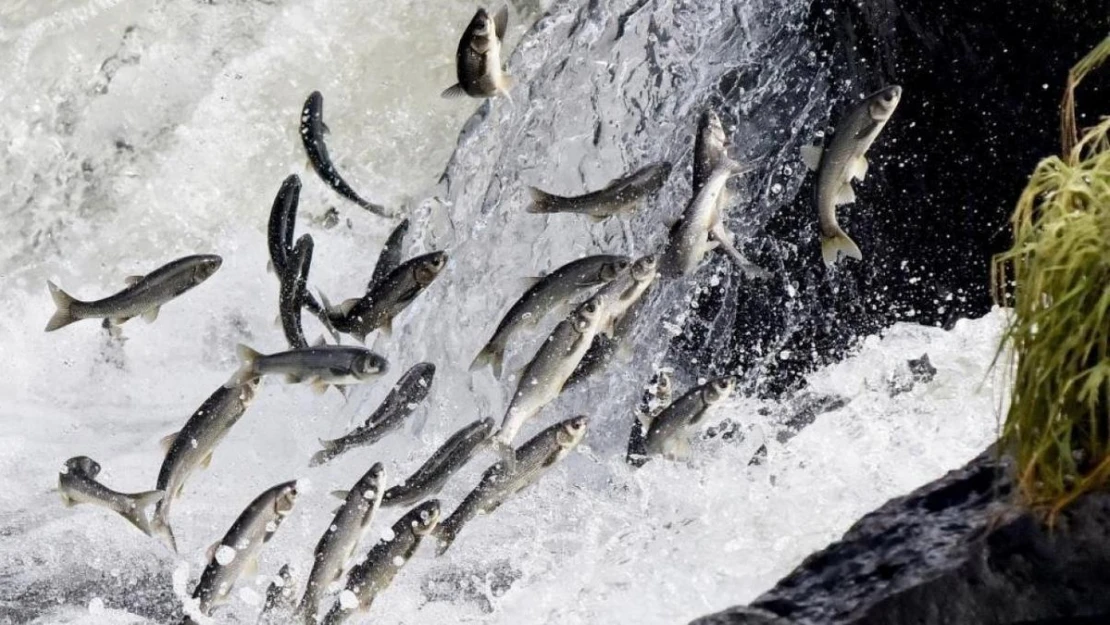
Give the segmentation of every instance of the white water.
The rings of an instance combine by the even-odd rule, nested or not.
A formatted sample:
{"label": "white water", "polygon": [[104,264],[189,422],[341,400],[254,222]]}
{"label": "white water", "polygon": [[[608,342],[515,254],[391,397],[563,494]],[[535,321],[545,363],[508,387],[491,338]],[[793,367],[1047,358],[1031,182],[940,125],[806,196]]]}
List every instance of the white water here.
{"label": "white water", "polygon": [[[0,96],[0,212],[4,225],[0,250],[0,352],[6,365],[0,385],[0,621],[52,623],[142,622],[117,610],[144,600],[170,602],[171,572],[186,564],[193,580],[203,565],[203,553],[257,493],[281,480],[303,478],[297,511],[264,550],[258,580],[243,580],[219,620],[254,622],[250,590],[260,595],[280,564],[291,561],[305,574],[313,545],[330,518],[329,490],[347,487],[376,460],[398,478],[410,472],[448,435],[498,398],[466,396],[468,362],[442,362],[476,349],[500,312],[517,285],[470,281],[448,271],[410,312],[394,344],[378,341],[395,366],[385,381],[358,391],[350,402],[271,382],[216,452],[211,468],[192,477],[172,517],[182,555],[178,560],[111,513],[91,507],[64,509],[51,489],[64,459],[87,454],[104,465],[103,482],[125,492],[151,489],[161,460],[157,439],[176,429],[234,369],[234,344],[244,341],[267,352],[284,346],[275,326],[277,282],[266,273],[265,222],[281,178],[296,171],[304,181],[299,229],[316,237],[313,284],[338,297],[358,294],[390,225],[341,201],[305,168],[296,128],[302,99],[314,88],[324,92],[331,154],[353,187],[393,207],[421,199],[435,182],[474,103],[437,98],[453,80],[454,47],[475,6],[454,0],[368,3],[362,1],[217,2],[9,2],[0,9],[0,63],[6,78]],[[851,398],[846,408],[826,414],[785,444],[769,441],[767,462],[749,468],[752,446],[701,441],[690,464],[655,461],[634,472],[619,457],[633,406],[598,405],[588,445],[495,515],[474,521],[444,558],[424,547],[375,605],[366,622],[594,623],[603,622],[676,623],[753,598],[810,553],[838,536],[862,513],[963,463],[990,443],[1001,396],[987,368],[994,354],[1001,313],[945,331],[905,325],[863,342],[859,354],[810,377],[811,390]],[[124,347],[111,346],[93,321],[43,334],[52,307],[44,282],[51,278],[77,297],[96,298],[175,256],[219,252],[226,261],[214,278],[166,307],[156,323],[129,322]],[[421,341],[411,348],[441,369],[432,397],[404,432],[319,469],[306,468],[318,437],[336,434],[368,412],[413,360],[399,341]],[[481,587],[507,566],[519,577],[503,595],[480,598],[456,588],[430,594],[428,579],[457,570]],[[887,380],[925,351],[939,371],[933,381],[891,398]],[[775,432],[759,411],[783,408],[739,398],[716,415]],[[478,460],[449,485],[441,498],[450,510],[485,466]],[[495,305],[481,306],[472,289],[463,312],[447,306],[460,287],[496,290]],[[591,395],[627,396],[630,380],[614,375],[596,384]],[[340,208],[345,224],[328,232],[309,224],[329,206]],[[515,261],[528,271],[547,262],[501,258],[484,250],[499,272]],[[463,336],[417,336],[405,324],[434,333],[466,328]],[[375,537],[400,513],[390,510],[375,522]],[[514,42],[525,28],[516,21],[509,35]],[[414,314],[446,316],[417,324]],[[482,264],[472,248],[464,266]]]}

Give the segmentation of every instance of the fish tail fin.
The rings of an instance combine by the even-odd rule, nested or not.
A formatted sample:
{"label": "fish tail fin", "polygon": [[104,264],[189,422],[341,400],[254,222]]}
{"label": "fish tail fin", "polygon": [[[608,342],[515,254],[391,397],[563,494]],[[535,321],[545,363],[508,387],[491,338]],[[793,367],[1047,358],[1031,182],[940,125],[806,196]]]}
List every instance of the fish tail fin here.
{"label": "fish tail fin", "polygon": [[493,369],[495,377],[500,378],[502,373],[503,365],[504,350],[493,344],[489,344],[482,349],[474,359],[469,367],[469,371],[474,372],[488,365]]}
{"label": "fish tail fin", "polygon": [[556,197],[535,187],[529,187],[528,189],[532,202],[525,210],[530,213],[548,213],[555,212]]}
{"label": "fish tail fin", "polygon": [[126,519],[146,534],[151,535],[152,530],[151,523],[146,514],[146,509],[151,506],[162,500],[165,494],[164,491],[159,490],[151,491],[133,494],[128,496],[130,503],[130,508],[121,513]]}
{"label": "fish tail fin", "polygon": [[49,321],[45,329],[46,332],[54,331],[81,319],[73,314],[71,308],[74,303],[78,301],[49,280],[47,283],[54,303],[56,307],[56,311]]}
{"label": "fish tail fin", "polygon": [[241,364],[239,369],[225,385],[226,387],[230,388],[247,383],[258,377],[257,368],[257,361],[261,354],[257,351],[244,344],[237,345],[237,354]]}
{"label": "fish tail fin", "polygon": [[309,466],[314,467],[324,464],[332,459],[335,455],[335,450],[336,446],[334,441],[319,439],[319,443],[323,446],[322,450],[314,454],[310,460]]}
{"label": "fish tail fin", "polygon": [[441,98],[448,99],[462,98],[468,95],[461,85],[455,84],[441,92]]}
{"label": "fish tail fin", "polygon": [[175,537],[166,517],[166,513],[162,505],[165,500],[160,500],[149,523],[150,535],[157,537],[174,553],[178,553]]}
{"label": "fish tail fin", "polygon": [[840,252],[846,256],[858,260],[862,260],[862,253],[856,244],[843,230],[838,228],[831,236],[822,235],[821,242],[821,249],[823,260],[827,266],[832,266],[837,262]]}

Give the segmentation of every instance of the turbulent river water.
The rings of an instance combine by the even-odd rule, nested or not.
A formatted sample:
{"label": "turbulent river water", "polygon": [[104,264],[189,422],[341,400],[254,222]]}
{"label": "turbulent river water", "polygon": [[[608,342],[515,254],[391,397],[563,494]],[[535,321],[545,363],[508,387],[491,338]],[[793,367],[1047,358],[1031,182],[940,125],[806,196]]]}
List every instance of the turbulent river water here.
{"label": "turbulent river water", "polygon": [[[689,172],[696,118],[708,104],[721,110],[738,158],[760,156],[762,166],[737,187],[729,222],[743,240],[799,190],[803,175],[796,148],[823,125],[831,84],[799,30],[807,4],[799,0],[558,2],[533,25],[547,6],[514,3],[507,41],[513,98],[482,103],[438,97],[454,80],[454,48],[476,5],[454,0],[13,1],[0,6],[0,218],[0,355],[0,623],[171,623],[205,562],[204,552],[259,491],[297,477],[303,490],[295,512],[264,550],[258,576],[240,581],[218,622],[253,622],[265,587],[283,562],[307,574],[311,550],[334,508],[327,491],[348,487],[376,460],[395,477],[406,475],[458,427],[484,415],[500,418],[511,387],[467,366],[527,278],[590,252],[641,254],[658,248],[690,194]],[[634,357],[558,399],[523,434],[575,413],[591,416],[588,442],[529,491],[469,526],[446,556],[422,548],[373,607],[366,623],[676,623],[750,599],[870,508],[959,465],[988,445],[1003,398],[990,372],[1002,315],[958,323],[951,331],[903,324],[861,341],[854,356],[813,373],[797,398],[770,402],[742,392],[712,417],[735,424],[745,437],[700,439],[687,462],[652,462],[636,472],[621,460],[631,417],[643,385],[656,367],[673,367],[681,390],[714,372],[665,350],[705,288],[743,293],[748,284],[715,258],[692,280],[672,281],[653,291],[635,335]],[[217,450],[210,468],[193,476],[173,513],[180,557],[100,508],[63,508],[54,489],[64,459],[87,454],[104,465],[103,481],[124,492],[152,489],[162,457],[157,440],[180,425],[235,368],[238,342],[269,352],[283,349],[274,276],[266,274],[266,218],[282,178],[298,172],[305,182],[298,228],[317,240],[311,284],[336,299],[359,295],[392,224],[339,199],[306,167],[297,129],[301,105],[312,90],[323,92],[331,155],[354,188],[414,220],[406,256],[446,249],[449,269],[398,320],[394,335],[369,342],[393,364],[389,376],[344,398],[268,381],[251,409]],[[156,323],[128,322],[121,345],[89,320],[47,335],[41,331],[53,309],[45,280],[89,300],[119,289],[124,278],[189,253],[220,253],[225,264],[212,279],[165,307]],[[677,166],[662,192],[626,221],[526,214],[527,184],[577,194],[657,159]],[[320,469],[307,467],[319,437],[332,437],[371,412],[400,373],[421,360],[438,366],[432,394],[400,434]],[[715,343],[713,329],[736,321],[728,310],[712,315],[702,333],[706,350],[757,350],[766,363],[781,356],[776,346]],[[441,497],[450,510],[493,457],[482,456],[450,483]],[[532,338],[510,348],[508,369],[520,368],[556,320],[550,318]],[[906,362],[927,353],[937,372],[930,380],[911,384]],[[815,405],[833,407],[793,438],[785,430]],[[370,535],[378,538],[400,512],[381,513]],[[740,373],[751,390],[764,371],[757,365]],[[338,209],[338,225],[327,227],[324,213]],[[750,463],[760,443],[767,447],[762,462]]]}

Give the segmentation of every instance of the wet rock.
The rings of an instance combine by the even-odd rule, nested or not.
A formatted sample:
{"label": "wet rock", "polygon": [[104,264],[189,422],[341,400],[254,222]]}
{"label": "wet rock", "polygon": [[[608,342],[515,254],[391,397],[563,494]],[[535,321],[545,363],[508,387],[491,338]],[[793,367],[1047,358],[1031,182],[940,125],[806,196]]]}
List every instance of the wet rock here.
{"label": "wet rock", "polygon": [[837,542],[812,555],[773,588],[751,604],[698,619],[694,625],[774,624],[779,625],[915,625],[1048,623],[1054,619],[1110,615],[1110,541],[1110,494],[1102,493],[1086,496],[1062,514],[1052,532],[1036,517],[1011,503],[1013,486],[1012,462],[990,449],[964,467],[901,498],[895,499],[862,518]]}

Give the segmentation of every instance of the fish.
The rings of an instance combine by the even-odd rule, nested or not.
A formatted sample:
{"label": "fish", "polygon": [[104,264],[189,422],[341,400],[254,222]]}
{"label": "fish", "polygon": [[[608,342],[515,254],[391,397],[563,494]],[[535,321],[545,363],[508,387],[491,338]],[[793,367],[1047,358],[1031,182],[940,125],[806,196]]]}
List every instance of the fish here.
{"label": "fish", "polygon": [[697,269],[707,252],[721,244],[715,240],[715,233],[723,231],[719,201],[721,194],[725,192],[727,182],[731,177],[751,171],[751,167],[727,160],[714,170],[696,195],[691,199],[679,221],[671,228],[661,260],[660,268],[663,275],[670,278],[692,275]]}
{"label": "fish", "polygon": [[445,252],[433,252],[410,259],[389,273],[385,279],[378,283],[362,298],[349,299],[336,307],[329,306],[329,320],[332,327],[363,342],[370,333],[379,328],[387,336],[391,335],[393,319],[409,306],[442,272],[446,265],[448,257]]}
{"label": "fish", "polygon": [[673,380],[669,372],[661,369],[654,374],[645,389],[633,420],[626,456],[626,462],[637,469],[647,462],[646,437],[652,419],[665,407],[671,404],[674,390]]}
{"label": "fish", "polygon": [[385,358],[365,348],[339,345],[321,345],[284,351],[266,355],[260,353],[246,345],[240,344],[237,349],[242,366],[224,386],[237,386],[266,375],[284,374],[284,379],[287,384],[309,383],[318,394],[324,392],[329,384],[337,386],[359,384],[374,380],[388,371],[388,363]]}
{"label": "fish", "polygon": [[101,470],[100,464],[85,455],[67,459],[59,475],[59,490],[63,503],[68,507],[80,504],[91,504],[106,508],[117,513],[145,534],[150,535],[152,530],[145,510],[163,498],[164,492],[159,490],[130,494],[118,492],[103,485],[95,479]]}
{"label": "fish", "polygon": [[279,308],[283,331],[291,349],[306,348],[310,345],[305,338],[301,320],[301,311],[307,294],[306,285],[312,259],[314,245],[311,235],[305,233],[297,242],[287,264],[282,272]]}
{"label": "fish", "polygon": [[434,499],[423,502],[401,517],[391,528],[390,538],[381,540],[372,547],[364,559],[354,566],[348,574],[345,589],[322,621],[322,625],[340,625],[355,613],[367,613],[378,595],[389,586],[398,572],[413,556],[425,537],[433,531],[440,518],[440,502]]}
{"label": "fish", "polygon": [[[301,182],[298,176],[294,174],[287,177],[279,190],[272,207],[268,224],[267,237],[270,260],[267,267],[268,271],[274,272],[282,281],[294,250],[294,240],[295,224],[301,186]],[[323,309],[319,302],[306,289],[303,294],[303,306],[316,316],[321,317]]]}
{"label": "fish", "polygon": [[[728,153],[729,143],[720,118],[712,108],[707,108],[700,117],[695,140],[692,183],[692,197],[696,197],[708,180],[713,171],[722,166],[732,166]],[[743,273],[752,278],[766,278],[770,276],[769,272],[751,262],[737,250],[734,244],[734,236],[725,228],[723,215],[730,198],[730,193],[726,185],[717,197],[715,224],[709,232],[709,248],[719,250],[740,268]]]}
{"label": "fish", "polygon": [[244,414],[256,396],[258,381],[254,380],[237,386],[230,387],[222,386],[206,399],[180,430],[163,438],[161,442],[166,454],[160,468],[155,489],[165,493],[164,497],[157,502],[151,522],[151,531],[173,551],[177,551],[175,539],[169,521],[170,506],[180,494],[185,482],[198,466],[208,467],[214,450],[230,429]]}
{"label": "fish", "polygon": [[[208,616],[214,608],[223,603],[237,581],[243,575],[250,576],[256,574],[257,560],[262,548],[272,537],[283,521],[291,512],[297,497],[297,481],[289,481],[269,488],[253,500],[238,517],[221,540],[209,549],[209,560],[191,596],[199,602],[197,609],[201,615]],[[186,623],[191,622],[187,611]]]}
{"label": "fish", "polygon": [[569,262],[542,278],[538,279],[513,305],[501,320],[493,334],[474,359],[469,371],[477,371],[486,366],[491,366],[495,377],[500,378],[503,370],[504,353],[512,336],[517,332],[535,326],[551,311],[567,307],[571,301],[583,293],[614,280],[628,269],[631,261],[628,256],[606,255],[593,255]]}
{"label": "fish", "polygon": [[294,174],[287,177],[283,182],[276,196],[270,212],[267,231],[267,240],[270,259],[267,269],[279,276],[283,275],[293,251],[295,218],[297,213],[301,184],[300,177]]}
{"label": "fish", "polygon": [[560,323],[549,337],[541,346],[532,360],[521,373],[517,388],[507,409],[500,429],[494,439],[495,447],[505,455],[521,426],[560,394],[566,382],[576,368],[599,331],[604,315],[603,306],[599,297],[595,295],[583,303],[565,320]]}
{"label": "fish", "polygon": [[322,118],[323,99],[320,91],[313,91],[307,99],[302,110],[300,132],[310,164],[323,181],[341,196],[370,212],[383,217],[392,217],[391,213],[383,206],[364,199],[341,177],[330,158],[324,140],[324,134],[330,132]]}
{"label": "fish", "polygon": [[623,346],[639,304],[656,279],[658,262],[655,255],[650,254],[637,259],[625,274],[603,287],[598,293],[602,306],[603,316],[598,334],[580,363],[566,383],[563,389],[572,387],[607,367],[612,358]]}
{"label": "fish", "polygon": [[548,469],[572,451],[585,436],[589,418],[583,416],[576,416],[546,428],[514,452],[514,461],[511,465],[502,460],[495,463],[484,472],[477,487],[467,495],[451,515],[442,521],[432,533],[438,542],[436,555],[443,555],[454,542],[463,526],[478,514],[490,514],[511,497],[525,488],[537,482]]}
{"label": "fish", "polygon": [[508,23],[508,6],[503,6],[492,19],[484,8],[479,8],[466,29],[460,41],[457,52],[457,83],[448,88],[440,96],[444,98],[456,98],[467,96],[478,98],[489,98],[500,94],[508,97],[514,79],[502,69],[502,46]]}
{"label": "fish", "polygon": [[367,286],[367,293],[371,292],[376,284],[381,282],[394,270],[400,266],[402,257],[404,240],[410,227],[410,222],[406,217],[393,230],[381,250],[370,281]]}
{"label": "fish", "polygon": [[702,422],[709,411],[730,397],[736,384],[736,379],[730,375],[716,378],[692,389],[652,417],[647,427],[644,446],[647,455],[660,455],[673,459],[683,459],[689,452],[689,441],[686,437],[688,430]]}
{"label": "fish", "polygon": [[221,266],[222,258],[216,255],[207,254],[186,256],[167,263],[144,276],[131,276],[124,280],[128,286],[116,294],[94,301],[82,301],[74,298],[51,281],[46,282],[57,310],[46,325],[45,331],[50,332],[84,319],[104,319],[112,325],[119,325],[136,316],[141,316],[148,322],[155,322],[161,306],[197,286],[213,275]]}
{"label": "fish", "polygon": [[472,422],[455,433],[422,465],[411,475],[401,483],[391,487],[386,491],[382,501],[382,506],[407,506],[438,494],[451,476],[468,463],[471,458],[481,449],[492,433],[495,422],[491,417]]}
{"label": "fish", "polygon": [[696,196],[707,181],[714,170],[729,159],[728,154],[728,141],[720,118],[712,108],[706,108],[700,117],[695,139],[692,181],[692,195]]}
{"label": "fish", "polygon": [[802,147],[802,159],[809,168],[817,172],[815,196],[818,215],[822,258],[827,267],[834,265],[842,252],[847,257],[862,260],[862,254],[857,245],[838,224],[836,206],[855,202],[852,180],[864,180],[868,170],[867,152],[893,114],[900,101],[902,88],[894,84],[872,93],[851,109],[836,127],[831,141],[826,149],[814,145]]}
{"label": "fish", "polygon": [[405,372],[388,394],[381,404],[367,419],[364,423],[347,434],[337,439],[320,441],[324,449],[314,455],[310,461],[310,466],[319,466],[355,447],[371,445],[399,427],[427,396],[435,375],[435,365],[423,362],[415,365]]}
{"label": "fish", "polygon": [[296,588],[291,566],[287,563],[281,567],[276,578],[267,588],[267,592],[260,611],[258,623],[271,625],[288,624],[290,615],[296,605]]}
{"label": "fish", "polygon": [[354,485],[349,491],[337,491],[333,494],[343,497],[344,501],[335,514],[333,519],[317,543],[314,553],[314,563],[296,615],[300,617],[306,625],[316,625],[320,602],[331,584],[339,580],[346,570],[348,561],[352,559],[362,538],[381,504],[387,477],[383,466],[380,462],[374,464]]}
{"label": "fish", "polygon": [[528,188],[533,202],[526,210],[530,213],[575,213],[584,214],[598,222],[612,216],[629,213],[637,207],[641,200],[657,192],[663,185],[671,173],[672,165],[668,162],[660,162],[645,166],[621,178],[616,179],[607,184],[603,189],[578,196],[570,197],[557,196],[533,187]]}

